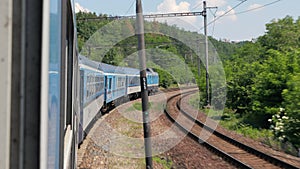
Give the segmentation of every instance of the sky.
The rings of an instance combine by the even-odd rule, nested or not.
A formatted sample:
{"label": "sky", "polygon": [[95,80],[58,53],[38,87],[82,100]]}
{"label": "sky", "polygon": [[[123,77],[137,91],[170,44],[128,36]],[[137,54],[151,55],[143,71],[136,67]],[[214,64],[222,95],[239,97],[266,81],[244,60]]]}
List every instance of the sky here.
{"label": "sky", "polygon": [[[208,35],[218,39],[234,41],[252,40],[262,35],[266,32],[265,25],[275,19],[281,19],[288,15],[294,17],[296,20],[300,15],[300,0],[206,0],[208,7],[217,7],[217,9],[208,9]],[[199,12],[203,11],[203,0],[142,0],[143,10],[144,14],[164,13],[183,12]],[[114,16],[135,15],[135,0],[111,0],[107,1],[101,0],[75,0],[75,3],[85,9],[92,12],[106,14]],[[164,18],[157,19],[157,21],[166,22],[171,25],[176,25],[187,30],[203,33],[204,20],[202,16],[198,16],[196,17]],[[214,19],[217,19],[214,23]]]}

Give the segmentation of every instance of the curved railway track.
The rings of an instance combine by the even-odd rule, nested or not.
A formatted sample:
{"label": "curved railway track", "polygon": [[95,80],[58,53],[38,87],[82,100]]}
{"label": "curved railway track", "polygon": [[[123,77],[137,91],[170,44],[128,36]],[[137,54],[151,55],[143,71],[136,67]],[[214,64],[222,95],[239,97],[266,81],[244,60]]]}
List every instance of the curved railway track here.
{"label": "curved railway track", "polygon": [[[167,100],[168,105],[165,109],[165,112],[168,118],[174,123],[190,137],[197,142],[198,142],[205,146],[217,154],[221,156],[238,167],[243,168],[263,168],[267,169],[280,168],[297,169],[298,167],[292,165],[286,162],[264,153],[240,142],[233,139],[221,133],[206,125],[200,121],[192,115],[185,111],[180,108],[180,103],[182,98],[194,92],[189,90],[189,92],[178,94],[171,97]],[[172,107],[173,110],[168,110]],[[176,109],[173,108],[176,107]]]}

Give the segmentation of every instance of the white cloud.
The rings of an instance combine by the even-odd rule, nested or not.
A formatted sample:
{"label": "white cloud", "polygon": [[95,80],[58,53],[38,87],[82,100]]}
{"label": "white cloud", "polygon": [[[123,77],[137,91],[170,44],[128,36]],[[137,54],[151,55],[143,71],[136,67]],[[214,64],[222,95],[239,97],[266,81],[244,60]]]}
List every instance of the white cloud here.
{"label": "white cloud", "polygon": [[227,10],[226,11],[222,10],[223,11],[218,11],[216,15],[217,15],[217,17],[224,15],[227,11],[231,11],[227,13],[224,17],[225,19],[225,17],[230,19],[232,21],[236,21],[237,19],[237,17],[235,13],[235,12],[234,8],[233,10],[231,6],[227,6]]}
{"label": "white cloud", "polygon": [[226,1],[224,0],[207,0],[207,6],[213,7],[217,6],[215,7],[221,7],[225,5],[226,5]]}
{"label": "white cloud", "polygon": [[[186,1],[182,1],[177,4],[176,0],[164,0],[162,3],[157,6],[157,13],[173,13],[188,12],[192,11],[190,9],[190,4],[187,2]],[[193,16],[188,16],[190,17],[171,18],[162,18],[156,19],[157,21],[162,22],[166,22],[171,25],[175,24],[176,25],[187,29],[191,29],[195,24],[197,20],[197,18]]]}
{"label": "white cloud", "polygon": [[187,2],[184,1],[180,2],[177,6],[176,0],[164,0],[162,3],[157,6],[157,11],[160,12],[187,12],[191,10],[189,10],[190,4]]}
{"label": "white cloud", "polygon": [[[237,17],[235,13],[235,9],[234,11],[231,6],[227,5],[227,0],[206,0],[207,6],[208,7],[217,7],[216,17],[220,16],[224,14],[228,11],[231,11],[226,14],[226,17],[223,18],[218,21],[219,23],[221,22],[225,22],[222,20],[228,21],[228,18],[231,21],[236,21],[237,19]],[[196,0],[196,6],[195,4],[194,8],[202,11],[203,7],[203,0]]]}
{"label": "white cloud", "polygon": [[81,12],[88,13],[91,11],[86,8],[82,7],[79,3],[75,3],[75,13],[77,13],[81,11]]}
{"label": "white cloud", "polygon": [[253,4],[249,6],[248,9],[249,10],[257,10],[257,11],[262,9],[262,6],[264,5],[258,4]]}
{"label": "white cloud", "polygon": [[[207,6],[210,7],[217,7],[219,8],[225,6],[227,2],[225,1],[227,0],[207,0],[206,3]],[[203,0],[196,0],[196,3],[194,7],[192,8],[199,9],[203,9]]]}

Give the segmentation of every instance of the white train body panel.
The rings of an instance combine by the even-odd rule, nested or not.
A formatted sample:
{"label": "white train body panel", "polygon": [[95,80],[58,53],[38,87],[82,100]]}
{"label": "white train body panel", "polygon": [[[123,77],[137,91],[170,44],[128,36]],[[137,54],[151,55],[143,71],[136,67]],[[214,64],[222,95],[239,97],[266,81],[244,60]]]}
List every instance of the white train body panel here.
{"label": "white train body panel", "polygon": [[133,87],[128,87],[127,90],[127,94],[137,93],[141,91],[141,87],[139,86],[131,86]]}
{"label": "white train body panel", "polygon": [[104,101],[104,95],[105,94],[101,95],[96,99],[94,100],[85,107],[83,109],[83,129],[85,130],[89,124],[97,114],[100,110],[103,105]]}

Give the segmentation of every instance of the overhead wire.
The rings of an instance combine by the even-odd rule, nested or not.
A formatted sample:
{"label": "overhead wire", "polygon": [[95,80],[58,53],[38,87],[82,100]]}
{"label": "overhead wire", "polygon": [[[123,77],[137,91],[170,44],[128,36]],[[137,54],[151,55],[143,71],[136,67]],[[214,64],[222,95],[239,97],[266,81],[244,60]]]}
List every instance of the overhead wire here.
{"label": "overhead wire", "polygon": [[[217,17],[206,25],[207,26],[208,26],[215,22],[226,15],[233,10],[238,7],[242,4],[248,0],[242,0],[241,2],[236,5],[232,8],[227,11],[223,14]],[[205,27],[203,27],[198,30],[201,30]]]}
{"label": "overhead wire", "polygon": [[[200,3],[196,4],[191,10],[192,11],[202,5],[201,1]],[[237,0],[240,1],[245,1],[243,0]]]}
{"label": "overhead wire", "polygon": [[256,7],[256,8],[249,9],[244,11],[238,12],[234,14],[226,15],[227,16],[236,15],[245,13],[256,10],[262,8],[266,7],[267,6],[272,5],[281,1],[283,0],[277,0],[275,1],[274,1],[264,5]]}
{"label": "overhead wire", "polygon": [[[227,14],[231,11],[236,8],[247,0],[244,0],[242,1],[234,7],[229,10],[222,15],[217,18],[214,18],[212,22],[211,20],[211,22],[207,24],[207,26],[211,24],[216,22],[216,21],[222,17],[228,16],[237,15],[245,13],[252,11],[272,5],[281,1],[283,0],[276,0],[274,1],[261,6],[247,10],[239,12],[237,12],[234,14]],[[203,27],[199,30],[201,30],[205,27]]]}
{"label": "overhead wire", "polygon": [[126,15],[127,15],[133,6],[135,4],[136,0],[133,0],[130,6],[125,14]]}
{"label": "overhead wire", "polygon": [[[228,16],[237,15],[253,11],[259,9],[264,8],[264,7],[272,5],[281,1],[283,0],[276,0],[274,1],[261,6],[259,6],[255,8],[249,9],[244,11],[233,13],[235,14],[227,14],[231,11],[239,6],[243,3],[247,1],[248,0],[242,0],[241,2],[229,10],[227,11],[223,14],[216,18],[215,14],[214,16],[213,14],[214,18],[211,22],[210,21],[207,25],[207,26],[212,24],[213,23],[214,25],[213,26],[212,35],[214,31],[215,23],[216,21],[222,17]],[[201,27],[203,28],[200,28],[201,31],[204,27]]]}
{"label": "overhead wire", "polygon": [[[217,8],[214,13],[211,11],[213,9],[209,8],[209,10],[213,16],[215,20],[216,16],[217,10]],[[213,36],[215,27],[215,21],[212,28],[211,36]]]}
{"label": "overhead wire", "polygon": [[195,7],[194,7],[190,10],[192,11],[202,5],[202,3],[197,4]]}

